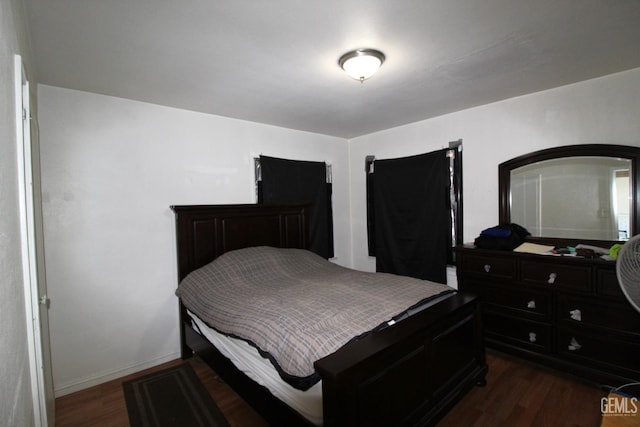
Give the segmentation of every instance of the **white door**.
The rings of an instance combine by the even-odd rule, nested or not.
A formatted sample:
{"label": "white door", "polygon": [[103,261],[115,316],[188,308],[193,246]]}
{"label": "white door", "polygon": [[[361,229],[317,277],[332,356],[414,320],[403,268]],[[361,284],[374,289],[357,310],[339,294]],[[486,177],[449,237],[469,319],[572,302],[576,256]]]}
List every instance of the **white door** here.
{"label": "white door", "polygon": [[42,207],[40,181],[39,150],[37,126],[33,127],[35,137],[32,141],[32,127],[35,123],[31,120],[29,84],[23,66],[21,56],[15,55],[15,72],[16,118],[19,183],[19,199],[21,223],[21,243],[25,292],[25,301],[29,357],[35,426],[54,426],[54,397],[49,337],[48,310],[49,302],[46,292],[43,233],[42,226]]}

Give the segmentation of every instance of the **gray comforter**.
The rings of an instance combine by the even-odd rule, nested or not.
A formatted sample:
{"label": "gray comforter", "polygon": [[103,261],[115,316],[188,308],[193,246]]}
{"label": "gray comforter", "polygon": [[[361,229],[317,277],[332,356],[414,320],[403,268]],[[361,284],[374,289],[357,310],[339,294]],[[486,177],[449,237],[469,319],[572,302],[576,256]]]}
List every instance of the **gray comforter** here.
{"label": "gray comforter", "polygon": [[311,252],[297,249],[281,249],[269,247],[255,247],[228,252],[209,264],[189,274],[180,284],[176,292],[185,306],[217,331],[246,340],[272,361],[282,378],[296,388],[307,389],[318,379],[313,366],[315,361],[335,351],[353,339],[374,329],[419,303],[453,289],[441,284],[389,274],[361,272],[336,265]]}

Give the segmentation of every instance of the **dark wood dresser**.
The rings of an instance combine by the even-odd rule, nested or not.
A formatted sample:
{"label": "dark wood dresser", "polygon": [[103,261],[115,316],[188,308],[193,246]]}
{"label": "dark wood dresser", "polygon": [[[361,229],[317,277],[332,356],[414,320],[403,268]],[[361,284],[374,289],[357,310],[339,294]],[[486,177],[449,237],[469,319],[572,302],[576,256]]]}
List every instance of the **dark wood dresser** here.
{"label": "dark wood dresser", "polygon": [[460,290],[476,293],[482,297],[482,310],[487,346],[610,386],[616,386],[640,380],[640,316],[626,300],[617,283],[615,262],[598,259],[590,260],[582,258],[526,254],[503,251],[479,249],[472,246],[460,246],[456,248],[458,285]]}

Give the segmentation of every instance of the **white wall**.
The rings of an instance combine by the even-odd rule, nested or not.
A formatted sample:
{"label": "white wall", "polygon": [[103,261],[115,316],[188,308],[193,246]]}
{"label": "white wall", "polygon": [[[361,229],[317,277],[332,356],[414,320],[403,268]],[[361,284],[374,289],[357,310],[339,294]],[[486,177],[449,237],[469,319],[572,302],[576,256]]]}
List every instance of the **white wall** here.
{"label": "white wall", "polygon": [[428,152],[446,147],[449,141],[463,139],[463,178],[464,242],[472,241],[483,229],[498,224],[498,163],[529,152],[556,146],[576,144],[598,143],[640,146],[640,69],[633,70],[475,108],[356,138],[349,143],[353,255],[353,268],[375,271],[375,258],[367,257],[365,180],[364,163],[366,155],[375,155],[378,159],[398,157]]}
{"label": "white wall", "polygon": [[347,142],[342,139],[104,96],[41,85],[39,91],[41,149],[48,287],[51,300],[50,323],[56,395],[60,395],[178,357],[177,299],[174,295],[177,280],[173,214],[169,205],[190,204],[255,203],[253,157],[261,154],[303,160],[327,161],[333,166],[336,263],[350,265],[350,229]]}
{"label": "white wall", "polygon": [[34,425],[33,406],[31,395],[26,323],[20,242],[20,223],[18,197],[18,173],[16,143],[16,119],[14,91],[14,54],[20,54],[26,64],[27,73],[32,77],[30,70],[31,59],[27,39],[23,5],[21,1],[0,0],[0,184],[0,359],[0,423],[9,426],[27,426]]}

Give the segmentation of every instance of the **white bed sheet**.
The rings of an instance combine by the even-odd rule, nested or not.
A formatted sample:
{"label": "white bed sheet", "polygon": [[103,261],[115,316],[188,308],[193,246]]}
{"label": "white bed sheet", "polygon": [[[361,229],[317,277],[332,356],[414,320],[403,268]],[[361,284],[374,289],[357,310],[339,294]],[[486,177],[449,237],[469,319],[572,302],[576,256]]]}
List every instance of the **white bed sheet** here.
{"label": "white bed sheet", "polygon": [[[323,426],[322,401],[322,380],[306,391],[298,390],[282,380],[275,368],[268,359],[262,357],[256,348],[241,339],[235,339],[220,333],[209,327],[196,315],[188,310],[189,314],[196,326],[197,330],[240,370],[257,383],[267,388],[272,394],[295,410],[316,426]],[[412,315],[451,296],[456,293],[449,293],[437,297],[418,307],[411,310],[407,315]],[[394,325],[395,321],[388,321],[389,325]]]}
{"label": "white bed sheet", "polygon": [[269,360],[262,357],[256,349],[245,341],[228,337],[210,328],[200,319],[189,310],[189,314],[200,332],[226,357],[239,369],[256,382],[265,387],[275,396],[284,402],[314,424],[319,426],[323,425],[322,402],[322,382],[320,381],[306,391],[298,390],[282,380],[278,373]]}

